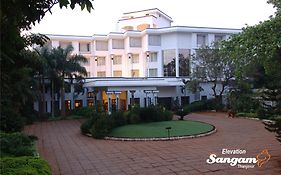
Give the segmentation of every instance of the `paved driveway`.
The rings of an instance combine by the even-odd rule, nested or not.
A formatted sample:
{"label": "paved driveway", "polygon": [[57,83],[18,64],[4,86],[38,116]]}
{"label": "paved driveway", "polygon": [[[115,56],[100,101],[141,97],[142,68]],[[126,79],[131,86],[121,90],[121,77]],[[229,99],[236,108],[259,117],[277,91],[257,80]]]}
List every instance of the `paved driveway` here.
{"label": "paved driveway", "polygon": [[[191,174],[261,174],[265,175],[281,174],[281,145],[275,140],[274,134],[265,130],[262,122],[247,119],[229,118],[223,113],[198,113],[189,115],[186,119],[202,121],[207,122],[216,126],[218,131],[212,135],[200,138],[171,141],[125,142],[120,141],[98,140],[84,136],[80,134],[80,120],[74,120],[57,121],[38,123],[26,127],[25,132],[38,136],[39,140],[37,144],[40,155],[47,160],[51,166],[54,175],[82,175],[87,174],[91,175],[100,174],[108,174],[112,175],[123,174],[148,174],[152,175],[163,174],[182,174],[186,175]],[[237,157],[254,157],[266,148],[271,155],[271,159],[260,168],[241,169],[236,166],[232,167],[228,164],[207,164],[206,161],[210,154],[214,153],[219,157],[234,157],[238,155],[222,155],[222,148],[231,149],[236,149],[247,150],[246,154],[240,155]]]}

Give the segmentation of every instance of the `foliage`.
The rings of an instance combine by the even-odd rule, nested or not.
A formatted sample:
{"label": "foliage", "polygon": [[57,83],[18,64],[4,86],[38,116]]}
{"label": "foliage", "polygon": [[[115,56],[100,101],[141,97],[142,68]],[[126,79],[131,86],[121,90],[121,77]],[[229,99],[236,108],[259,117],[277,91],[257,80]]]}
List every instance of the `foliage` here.
{"label": "foliage", "polygon": [[25,156],[27,157],[9,157],[1,158],[0,160],[1,174],[4,175],[51,175],[51,170],[47,162],[44,160],[40,158],[36,157],[31,157]]}
{"label": "foliage", "polygon": [[0,133],[0,146],[1,144],[0,151],[1,149],[0,155],[3,156],[34,156],[36,152],[34,144],[34,140],[30,137],[21,133],[10,133],[12,134],[4,133]]}
{"label": "foliage", "polygon": [[72,114],[74,115],[81,116],[86,118],[90,118],[92,116],[96,113],[96,109],[93,107],[81,107],[83,108],[79,108],[72,110]]}
{"label": "foliage", "polygon": [[188,113],[187,114],[191,112],[203,111],[206,110],[219,110],[223,108],[223,106],[221,102],[216,99],[207,99],[209,100],[205,100],[197,101],[193,102],[185,106],[184,107],[183,109],[184,113]]}
{"label": "foliage", "polygon": [[10,132],[17,132],[21,131],[24,127],[25,121],[24,123],[24,118],[20,116],[19,115],[18,113],[14,111],[10,108],[2,108],[1,111],[0,126],[1,131]]}
{"label": "foliage", "polygon": [[250,113],[244,112],[240,112],[235,115],[241,117],[253,118],[257,118],[257,114],[256,113],[248,112]]}
{"label": "foliage", "polygon": [[[0,24],[1,28],[0,33],[1,43],[6,43],[1,45],[0,53],[1,61],[1,108],[6,110],[1,110],[1,121],[6,118],[10,117],[19,118],[14,115],[10,115],[10,111],[14,111],[18,116],[23,117],[24,111],[33,101],[34,97],[34,92],[32,87],[34,87],[34,76],[37,75],[41,68],[42,62],[36,53],[27,49],[34,44],[42,46],[48,39],[46,36],[39,34],[22,34],[22,31],[31,29],[32,25],[35,25],[36,22],[40,22],[41,20],[47,12],[51,12],[51,8],[56,4],[59,4],[61,8],[70,6],[73,10],[76,4],[80,5],[83,10],[86,7],[89,12],[92,8],[92,4],[90,0],[35,0],[31,1],[21,0],[5,0],[1,2],[1,7]],[[3,124],[7,126],[10,124]]]}
{"label": "foliage", "polygon": [[239,91],[234,91],[229,94],[229,108],[236,112],[253,112],[259,107],[259,103],[258,101],[253,94],[254,93],[242,93]]}
{"label": "foliage", "polygon": [[91,133],[90,130],[91,129],[93,125],[96,120],[95,119],[97,118],[91,118],[83,122],[81,126],[80,127],[81,133],[84,134],[90,134]]}
{"label": "foliage", "polygon": [[[221,99],[223,94],[225,91],[226,87],[228,87],[230,83],[230,81],[234,76],[234,69],[233,60],[231,59],[230,58],[226,52],[222,52],[222,49],[219,43],[214,43],[210,46],[204,46],[201,48],[197,50],[195,55],[193,55],[193,62],[195,66],[196,64],[196,69],[193,71],[192,78],[200,81],[212,83],[212,87],[213,95],[215,98],[219,98]],[[191,86],[191,90],[193,91],[197,91],[197,86],[195,86],[196,90],[195,88]],[[221,84],[221,88],[217,87]]]}
{"label": "foliage", "polygon": [[127,121],[125,117],[124,112],[118,111],[114,111],[111,115],[110,117],[112,118],[114,126],[115,127],[121,126],[127,124]]}
{"label": "foliage", "polygon": [[113,121],[112,119],[109,115],[105,114],[100,114],[102,115],[98,116],[96,121],[94,122],[90,131],[93,137],[99,139],[101,139],[105,137],[110,131],[113,127],[114,123],[113,125]]}
{"label": "foliage", "polygon": [[[228,53],[229,57],[233,60],[235,66],[235,70],[236,79],[240,81],[250,80],[254,82],[258,82],[256,88],[262,89],[261,100],[262,105],[257,110],[257,115],[262,118],[268,117],[274,115],[280,115],[280,110],[281,99],[280,95],[281,91],[281,32],[281,0],[270,0],[267,2],[274,5],[277,9],[275,16],[271,16],[270,19],[253,26],[246,26],[240,34],[232,36],[231,39],[222,43],[222,50]],[[273,125],[271,126],[276,128],[277,138],[281,137],[280,127]],[[268,102],[272,104],[267,105]]]}

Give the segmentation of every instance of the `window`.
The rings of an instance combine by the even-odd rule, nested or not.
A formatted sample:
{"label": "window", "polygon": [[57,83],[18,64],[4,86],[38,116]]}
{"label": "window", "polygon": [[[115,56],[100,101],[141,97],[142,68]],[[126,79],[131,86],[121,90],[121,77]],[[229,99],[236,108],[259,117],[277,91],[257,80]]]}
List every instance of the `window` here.
{"label": "window", "polygon": [[130,47],[142,47],[142,42],[140,37],[136,38],[138,37],[130,37]]}
{"label": "window", "polygon": [[71,110],[71,100],[65,100],[65,106],[67,110]]}
{"label": "window", "polygon": [[88,92],[87,94],[87,98],[94,98],[94,92]]}
{"label": "window", "polygon": [[215,35],[215,42],[218,42],[223,40],[223,36],[221,35]]}
{"label": "window", "polygon": [[131,71],[131,76],[134,77],[139,77],[139,70],[135,69],[134,69],[132,70]]}
{"label": "window", "polygon": [[96,50],[99,51],[107,51],[108,49],[108,42],[106,41],[96,41]]}
{"label": "window", "polygon": [[157,62],[157,52],[152,52],[154,53],[150,53],[149,62]]}
{"label": "window", "polygon": [[179,76],[189,76],[190,74],[190,68],[189,61],[190,53],[190,49],[179,49]]}
{"label": "window", "polygon": [[120,55],[115,55],[113,58],[113,65],[118,65],[122,64],[122,56]]}
{"label": "window", "polygon": [[154,69],[149,69],[149,77],[157,77],[157,68],[152,68]]}
{"label": "window", "polygon": [[149,35],[148,40],[150,46],[161,46],[161,36],[159,35]]}
{"label": "window", "polygon": [[197,35],[197,47],[201,47],[206,45],[206,35]]}
{"label": "window", "polygon": [[79,51],[82,52],[90,52],[90,43],[79,43]]}
{"label": "window", "polygon": [[64,49],[65,49],[70,45],[72,45],[72,42],[70,42],[60,41],[59,44],[60,47]]}
{"label": "window", "polygon": [[88,107],[93,107],[94,106],[94,102],[91,98],[90,100],[87,100],[87,103]]}
{"label": "window", "polygon": [[89,72],[87,72],[87,77],[91,77],[91,73]]}
{"label": "window", "polygon": [[97,60],[97,66],[104,66],[105,64],[105,57],[98,57]]}
{"label": "window", "polygon": [[113,39],[112,42],[112,48],[115,49],[124,49],[124,40],[118,39]]}
{"label": "window", "polygon": [[113,71],[113,76],[116,77],[122,77],[122,71],[120,70],[116,71]]}
{"label": "window", "polygon": [[207,100],[207,96],[203,95],[205,96],[201,96],[201,100]]}
{"label": "window", "polygon": [[137,54],[133,54],[131,60],[132,58],[132,63],[139,63],[139,55]]}
{"label": "window", "polygon": [[106,72],[104,71],[101,71],[97,72],[97,77],[106,77]]}
{"label": "window", "polygon": [[81,100],[75,100],[75,108],[81,108],[83,105],[83,101]]}
{"label": "window", "polygon": [[176,67],[175,69],[176,64],[175,60],[176,54],[175,49],[168,49],[170,50],[165,50],[161,51],[163,52],[162,56],[163,54],[163,65],[164,75],[165,77],[170,76],[176,76]]}

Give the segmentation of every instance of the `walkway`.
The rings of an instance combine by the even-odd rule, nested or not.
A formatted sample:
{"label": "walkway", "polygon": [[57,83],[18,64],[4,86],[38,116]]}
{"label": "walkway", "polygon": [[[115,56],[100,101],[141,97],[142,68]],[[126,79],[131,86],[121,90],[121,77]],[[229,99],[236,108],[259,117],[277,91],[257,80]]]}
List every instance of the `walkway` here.
{"label": "walkway", "polygon": [[[187,119],[202,121],[215,125],[218,131],[212,135],[200,138],[171,141],[128,142],[103,140],[97,140],[80,134],[80,120],[73,120],[57,121],[38,123],[29,126],[25,128],[26,133],[32,134],[38,136],[39,140],[37,145],[41,156],[47,160],[51,166],[54,175],[102,175],[106,174],[110,175],[149,174],[153,175],[164,174],[182,174],[187,175],[196,174],[214,174],[218,175],[231,174],[267,174],[272,175],[277,174],[281,174],[281,145],[275,140],[274,134],[265,130],[262,122],[247,119],[231,118],[227,118],[224,113],[199,113],[188,115]],[[267,148],[272,157],[270,160],[260,168],[256,167],[251,169],[240,169],[236,166],[232,167],[228,164],[207,164],[206,160],[211,153],[215,153],[218,157],[235,157],[235,155],[222,155],[221,153],[223,148],[230,149],[239,149],[248,151],[243,155],[238,155],[238,157],[254,157],[263,150]]]}

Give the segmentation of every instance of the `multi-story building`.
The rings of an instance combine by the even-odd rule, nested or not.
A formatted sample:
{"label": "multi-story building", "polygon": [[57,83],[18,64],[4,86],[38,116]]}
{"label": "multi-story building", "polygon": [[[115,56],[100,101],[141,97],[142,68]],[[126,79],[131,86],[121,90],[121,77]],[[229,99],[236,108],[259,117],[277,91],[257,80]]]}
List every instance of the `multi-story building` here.
{"label": "multi-story building", "polygon": [[[210,44],[215,41],[224,40],[230,37],[231,35],[242,31],[238,29],[200,27],[180,26],[171,26],[172,18],[157,8],[145,10],[124,13],[123,17],[117,22],[117,32],[112,32],[106,35],[81,36],[59,35],[46,35],[51,39],[49,44],[53,47],[59,46],[63,48],[70,44],[74,47],[73,53],[83,55],[88,59],[88,63],[83,65],[87,70],[88,76],[84,85],[86,93],[77,95],[72,91],[66,94],[66,104],[69,109],[82,106],[90,106],[99,102],[105,106],[110,112],[112,108],[127,109],[130,104],[135,103],[141,106],[146,106],[152,104],[160,103],[169,108],[172,104],[173,100],[177,100],[181,103],[189,103],[196,100],[212,98],[210,84],[206,83],[200,84],[204,90],[199,93],[193,94],[184,88],[182,79],[188,79],[192,71],[195,67],[191,62],[192,57],[190,55],[195,54],[196,49],[202,46]],[[46,95],[46,109],[48,113],[51,109],[50,90]],[[56,103],[58,108],[60,103]]]}

